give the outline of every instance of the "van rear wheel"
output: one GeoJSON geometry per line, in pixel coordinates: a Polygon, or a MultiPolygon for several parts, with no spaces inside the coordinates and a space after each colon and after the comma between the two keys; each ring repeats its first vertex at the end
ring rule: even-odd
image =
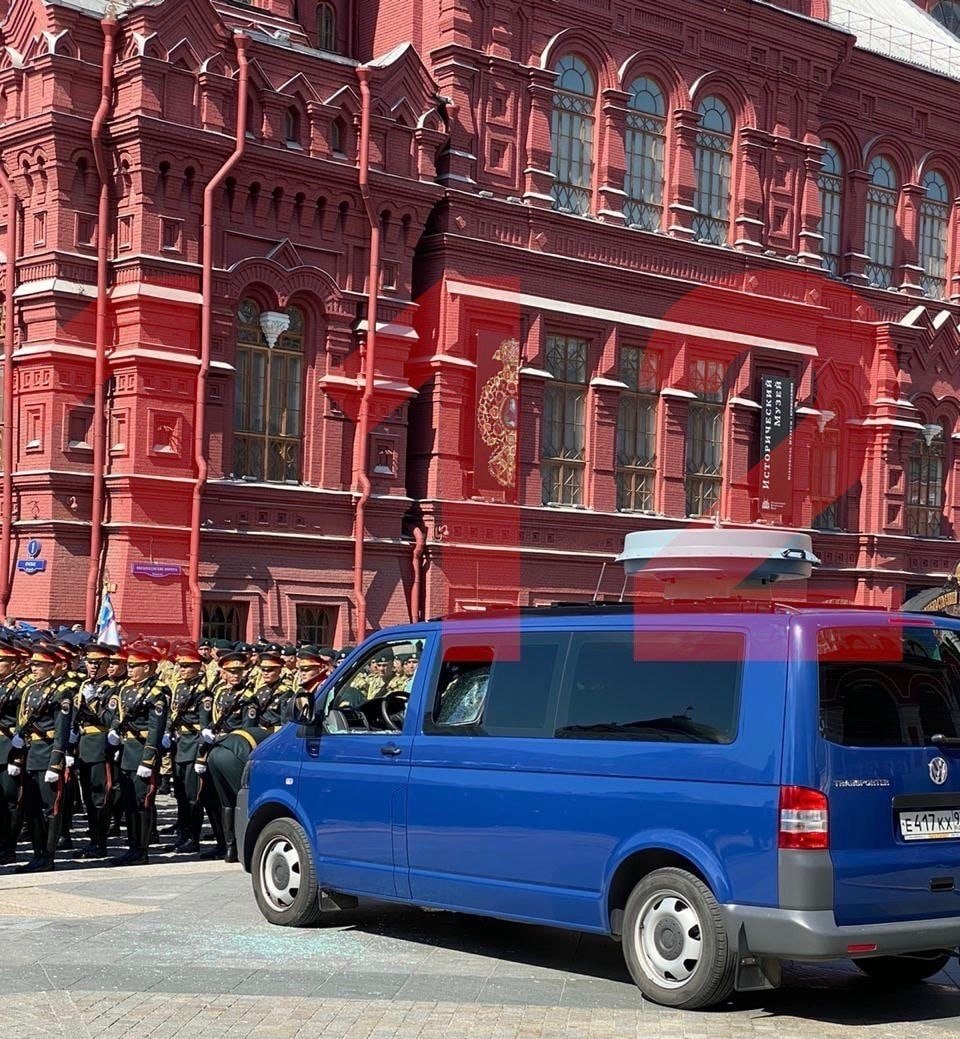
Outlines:
{"type": "Polygon", "coordinates": [[[302,927],[317,924],[325,914],[320,905],[320,896],[312,854],[306,833],[294,819],[280,818],[269,822],[258,836],[253,852],[251,873],[255,898],[262,913],[269,922],[281,926],[302,927]]]}
{"type": "Polygon", "coordinates": [[[910,955],[877,957],[857,959],[853,961],[859,970],[873,979],[888,985],[899,986],[916,984],[928,979],[941,971],[951,959],[951,954],[938,950],[934,950],[910,955]]]}
{"type": "Polygon", "coordinates": [[[709,887],[698,878],[681,869],[670,867],[651,872],[636,885],[627,902],[624,914],[622,941],[626,964],[634,981],[647,999],[666,1006],[693,1009],[722,1002],[733,991],[736,963],[734,951],[730,949],[719,905],[709,887]]]}

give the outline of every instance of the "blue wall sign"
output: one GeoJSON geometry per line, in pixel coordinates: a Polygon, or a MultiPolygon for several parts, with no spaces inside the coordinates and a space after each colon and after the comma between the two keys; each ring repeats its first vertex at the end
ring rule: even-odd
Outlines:
{"type": "Polygon", "coordinates": [[[46,571],[47,560],[31,559],[26,560],[19,560],[17,563],[17,571],[27,574],[33,574],[46,571]]]}
{"type": "Polygon", "coordinates": [[[179,564],[141,562],[132,564],[131,569],[132,574],[136,576],[144,576],[157,579],[175,576],[181,576],[183,567],[179,564]]]}
{"type": "Polygon", "coordinates": [[[42,546],[40,541],[36,539],[31,539],[27,544],[26,549],[28,556],[32,559],[36,559],[41,554],[42,546]]]}

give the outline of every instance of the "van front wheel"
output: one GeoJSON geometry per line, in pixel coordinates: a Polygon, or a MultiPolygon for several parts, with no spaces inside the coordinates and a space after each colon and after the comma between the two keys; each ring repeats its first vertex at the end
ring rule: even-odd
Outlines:
{"type": "Polygon", "coordinates": [[[736,958],[728,943],[719,905],[709,888],[699,879],[686,871],[673,867],[654,870],[640,881],[633,890],[625,906],[622,940],[626,964],[634,981],[648,1000],[667,1006],[694,1009],[722,1002],[734,988],[736,958]]]}
{"type": "Polygon", "coordinates": [[[875,980],[888,985],[897,986],[917,984],[939,973],[950,960],[952,954],[937,950],[910,955],[873,957],[853,960],[860,971],[875,980]]]}
{"type": "Polygon", "coordinates": [[[318,923],[323,915],[312,853],[306,833],[294,819],[280,818],[268,823],[258,837],[253,851],[251,875],[255,898],[262,913],[269,922],[282,926],[303,927],[318,923]]]}

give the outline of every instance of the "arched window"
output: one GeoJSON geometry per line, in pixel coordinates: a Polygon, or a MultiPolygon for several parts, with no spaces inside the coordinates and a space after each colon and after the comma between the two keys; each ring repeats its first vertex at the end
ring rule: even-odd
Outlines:
{"type": "Polygon", "coordinates": [[[339,156],[345,155],[347,144],[347,125],[345,121],[342,117],[335,118],[331,125],[331,134],[330,143],[332,152],[339,156]]]}
{"type": "Polygon", "coordinates": [[[658,230],[662,224],[664,173],[664,154],[666,105],[663,92],[657,83],[651,79],[643,77],[635,80],[630,87],[629,113],[627,117],[625,191],[628,198],[623,209],[626,224],[648,230],[658,230]]]}
{"type": "Polygon", "coordinates": [[[823,141],[824,152],[822,168],[818,178],[821,207],[821,233],[823,237],[821,246],[822,264],[832,275],[839,276],[840,272],[842,246],[841,238],[843,190],[843,165],[838,149],[831,142],[823,141]]]}
{"type": "Polygon", "coordinates": [[[911,449],[909,459],[906,517],[907,534],[924,537],[940,537],[942,532],[944,493],[944,439],[940,428],[930,426],[917,437],[911,449]]]}
{"type": "Polygon", "coordinates": [[[702,100],[697,108],[700,118],[695,157],[696,183],[694,206],[697,212],[693,225],[696,239],[715,244],[724,244],[728,241],[731,177],[733,121],[726,106],[720,99],[711,96],[702,100]]]}
{"type": "Polygon", "coordinates": [[[811,446],[810,459],[810,489],[813,519],[812,526],[819,530],[832,530],[843,529],[840,501],[841,420],[838,411],[834,410],[823,414],[824,424],[814,435],[811,446]]]}
{"type": "Polygon", "coordinates": [[[924,294],[937,299],[945,299],[947,283],[947,242],[950,208],[950,196],[945,178],[938,171],[928,171],[923,178],[924,196],[920,209],[920,229],[919,260],[924,272],[921,283],[924,294]]]}
{"type": "Polygon", "coordinates": [[[317,46],[320,51],[337,52],[336,39],[336,13],[333,6],[328,3],[322,3],[318,5],[316,18],[317,34],[317,46]]]}
{"type": "Polygon", "coordinates": [[[870,260],[866,266],[866,275],[870,283],[878,287],[887,288],[893,284],[896,209],[898,196],[898,180],[892,164],[885,156],[877,156],[871,162],[869,168],[869,182],[867,190],[865,251],[870,260]]]}
{"type": "Polygon", "coordinates": [[[960,36],[960,4],[953,0],[940,0],[931,10],[929,14],[955,35],[960,36]]]}
{"type": "Polygon", "coordinates": [[[290,107],[285,114],[285,140],[288,145],[301,145],[301,119],[299,111],[294,107],[290,107]]]}
{"type": "Polygon", "coordinates": [[[551,172],[555,175],[552,189],[553,209],[583,215],[589,212],[593,177],[593,151],[595,88],[593,76],[583,60],[575,55],[566,55],[556,63],[552,120],[552,151],[551,172]]]}
{"type": "Polygon", "coordinates": [[[272,482],[297,482],[300,478],[302,379],[304,325],[302,312],[293,306],[285,312],[290,322],[287,330],[278,336],[273,347],[269,345],[261,326],[261,311],[254,300],[244,299],[238,309],[234,422],[234,476],[272,482]]]}

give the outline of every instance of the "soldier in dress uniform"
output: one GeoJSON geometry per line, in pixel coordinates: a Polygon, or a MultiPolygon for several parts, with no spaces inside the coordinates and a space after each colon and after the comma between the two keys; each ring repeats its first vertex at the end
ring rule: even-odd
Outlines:
{"type": "Polygon", "coordinates": [[[169,725],[169,731],[173,744],[174,768],[174,792],[177,802],[177,823],[179,838],[171,849],[179,853],[198,853],[203,820],[203,806],[200,801],[201,779],[194,767],[201,744],[201,732],[212,724],[213,700],[203,669],[203,660],[200,652],[188,644],[182,644],[177,650],[175,656],[180,679],[173,696],[169,725]]]}
{"type": "Polygon", "coordinates": [[[235,824],[236,792],[239,788],[239,773],[235,775],[237,761],[241,772],[250,751],[258,741],[255,735],[246,729],[258,726],[260,709],[255,692],[247,681],[248,668],[244,652],[226,653],[221,659],[221,681],[213,693],[213,724],[201,732],[202,747],[194,766],[196,773],[210,780],[210,789],[215,791],[220,807],[225,843],[224,861],[237,862],[235,824]]]}
{"type": "Polygon", "coordinates": [[[130,850],[110,861],[114,865],[131,865],[146,864],[155,821],[155,800],[163,735],[165,731],[169,709],[169,693],[151,670],[151,666],[157,663],[155,651],[146,645],[131,647],[128,652],[127,667],[129,679],[120,696],[118,725],[108,735],[108,742],[115,746],[122,746],[119,777],[119,785],[128,822],[130,850]]]}
{"type": "Polygon", "coordinates": [[[22,783],[21,800],[25,825],[29,832],[33,851],[33,859],[15,869],[19,874],[52,870],[60,830],[67,752],[73,713],[73,695],[62,690],[54,679],[54,669],[60,654],[51,646],[37,646],[31,656],[31,682],[24,691],[18,715],[18,727],[11,740],[13,752],[7,771],[12,778],[20,778],[22,783]]]}
{"type": "Polygon", "coordinates": [[[270,646],[262,652],[260,661],[261,681],[256,691],[259,708],[259,726],[271,732],[276,731],[291,715],[291,707],[295,694],[295,687],[292,679],[286,673],[278,647],[270,646]]]}
{"type": "MultiPolygon", "coordinates": [[[[72,822],[78,794],[78,787],[75,763],[80,734],[75,724],[71,729],[67,751],[65,776],[60,811],[61,823],[58,847],[64,849],[72,849],[72,822]]],[[[62,695],[69,695],[75,704],[82,682],[86,676],[81,670],[83,657],[80,647],[59,639],[55,644],[58,654],[58,658],[54,668],[54,679],[62,695]]]]}
{"type": "Polygon", "coordinates": [[[116,783],[113,751],[107,741],[108,732],[116,725],[119,709],[119,692],[117,684],[107,677],[108,665],[113,649],[108,645],[90,644],[86,650],[87,678],[75,696],[75,726],[80,733],[77,755],[77,770],[81,793],[87,816],[89,840],[86,846],[77,853],[77,858],[97,858],[106,856],[108,833],[116,783]]]}
{"type": "Polygon", "coordinates": [[[17,729],[22,690],[18,672],[21,656],[20,651],[8,643],[0,641],[0,866],[15,861],[17,840],[19,833],[19,819],[20,777],[9,776],[6,767],[12,751],[11,741],[17,729]]]}
{"type": "MultiPolygon", "coordinates": [[[[370,673],[366,681],[366,699],[370,700],[382,695],[386,692],[389,679],[392,675],[393,652],[384,651],[375,656],[370,668],[370,673]]],[[[355,681],[350,684],[356,687],[355,681]]]]}
{"type": "Polygon", "coordinates": [[[281,646],[280,653],[286,676],[292,679],[295,687],[298,679],[298,674],[296,666],[297,660],[297,649],[295,645],[288,643],[281,646]]]}

